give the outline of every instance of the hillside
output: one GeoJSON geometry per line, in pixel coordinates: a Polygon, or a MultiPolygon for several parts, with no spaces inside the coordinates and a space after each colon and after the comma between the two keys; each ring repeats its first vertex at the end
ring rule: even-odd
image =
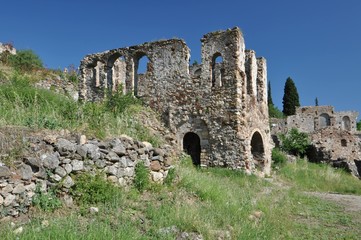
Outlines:
{"type": "Polygon", "coordinates": [[[51,82],[53,78],[68,81],[69,76],[50,70],[15,71],[12,67],[2,65],[0,75],[0,107],[1,169],[9,169],[15,174],[0,177],[0,195],[3,200],[0,204],[0,233],[3,239],[215,239],[358,239],[361,234],[361,206],[361,182],[342,171],[333,169],[327,166],[313,164],[300,159],[294,162],[275,165],[271,176],[260,178],[237,171],[220,168],[208,168],[202,169],[194,167],[189,156],[178,153],[174,144],[175,138],[158,120],[158,115],[131,96],[116,93],[101,103],[80,103],[56,88],[42,89],[33,86],[42,81],[51,82]],[[46,169],[42,178],[35,171],[31,178],[24,180],[24,176],[16,172],[18,166],[24,164],[34,167],[31,157],[45,161],[37,166],[46,169]],[[74,184],[68,187],[63,180],[56,180],[62,169],[66,169],[68,163],[74,168],[63,178],[70,177],[74,184]],[[12,218],[4,201],[11,195],[18,197],[10,204],[21,212],[12,218]],[[150,182],[149,171],[153,172],[151,180],[163,173],[160,183],[150,182]],[[31,206],[29,210],[17,200],[30,199],[31,206]],[[16,193],[22,187],[30,186],[33,182],[36,189],[16,193]],[[119,176],[119,171],[134,171],[132,176],[119,176]],[[74,167],[84,161],[84,168],[77,171],[74,167]],[[130,183],[125,186],[120,185],[122,177],[130,183]],[[45,183],[46,191],[42,191],[39,183],[45,183]],[[31,199],[21,195],[34,193],[31,199]],[[148,166],[142,164],[146,159],[150,162],[148,166]],[[127,166],[120,166],[125,158],[127,166]],[[113,175],[114,166],[119,168],[113,175]],[[95,168],[104,163],[104,168],[95,168]],[[56,162],[54,168],[48,165],[56,162]],[[10,190],[9,185],[16,186],[10,190]]]}

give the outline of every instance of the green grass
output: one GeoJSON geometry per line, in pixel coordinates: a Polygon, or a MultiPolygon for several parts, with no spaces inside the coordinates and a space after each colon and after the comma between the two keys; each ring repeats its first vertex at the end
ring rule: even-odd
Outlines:
{"type": "Polygon", "coordinates": [[[66,129],[83,133],[100,138],[115,136],[122,134],[126,134],[136,139],[151,142],[154,146],[158,146],[164,142],[159,135],[153,133],[141,123],[142,114],[152,110],[144,107],[136,100],[132,96],[115,94],[114,99],[110,97],[102,103],[86,103],[82,104],[64,96],[45,89],[38,89],[32,86],[30,77],[15,72],[10,78],[11,79],[8,83],[0,85],[0,126],[14,125],[19,126],[25,126],[34,129],[48,129],[55,130],[66,129]]]}
{"type": "Polygon", "coordinates": [[[305,160],[300,159],[294,163],[289,163],[283,167],[280,171],[280,175],[285,179],[300,189],[310,191],[332,192],[350,194],[354,194],[361,195],[361,181],[348,173],[341,169],[335,169],[330,166],[323,164],[319,164],[311,163],[305,160]]]}
{"type": "MultiPolygon", "coordinates": [[[[238,171],[217,168],[207,169],[193,168],[190,157],[183,157],[180,164],[174,169],[176,177],[172,186],[164,185],[158,188],[149,188],[140,193],[135,187],[123,191],[110,201],[95,203],[91,206],[99,207],[99,214],[91,214],[83,209],[79,210],[74,209],[64,212],[57,210],[51,215],[36,215],[30,224],[24,225],[24,232],[20,235],[20,239],[169,239],[175,239],[178,233],[164,230],[174,228],[182,232],[194,232],[200,234],[206,239],[215,239],[223,234],[227,234],[234,239],[358,239],[361,233],[359,226],[361,219],[359,215],[345,212],[343,208],[333,203],[305,193],[304,190],[313,190],[299,184],[298,180],[288,186],[288,178],[281,173],[271,181],[244,174],[238,171]],[[41,223],[44,219],[49,221],[49,227],[42,227],[41,223]],[[261,211],[261,217],[254,217],[256,211],[261,211]]],[[[3,224],[1,234],[9,239],[15,239],[15,235],[3,224]]],[[[308,167],[309,174],[313,175],[328,172],[326,168],[320,169],[308,167]]],[[[284,168],[291,167],[286,164],[284,168]]]]}

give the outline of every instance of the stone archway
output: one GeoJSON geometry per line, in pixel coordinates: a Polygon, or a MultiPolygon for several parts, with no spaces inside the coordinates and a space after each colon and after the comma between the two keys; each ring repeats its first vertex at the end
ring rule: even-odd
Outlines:
{"type": "Polygon", "coordinates": [[[198,135],[197,134],[192,132],[189,132],[185,134],[183,138],[183,150],[188,154],[191,156],[193,164],[197,166],[200,166],[201,163],[200,158],[201,150],[200,139],[198,135]]]}
{"type": "Polygon", "coordinates": [[[262,137],[260,133],[256,131],[253,135],[251,139],[251,151],[255,165],[256,167],[261,168],[261,171],[264,168],[265,156],[264,146],[262,137]]]}

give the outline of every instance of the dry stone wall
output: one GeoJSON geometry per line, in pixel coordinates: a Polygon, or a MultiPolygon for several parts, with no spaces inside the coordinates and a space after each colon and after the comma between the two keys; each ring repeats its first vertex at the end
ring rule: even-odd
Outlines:
{"type": "Polygon", "coordinates": [[[43,192],[47,192],[51,187],[56,186],[61,189],[61,193],[64,197],[64,201],[68,203],[72,201],[71,197],[68,194],[69,190],[76,182],[74,176],[85,173],[93,174],[104,173],[108,180],[117,185],[126,186],[132,183],[134,177],[136,164],[142,163],[149,168],[152,181],[161,183],[167,175],[168,171],[171,167],[171,155],[173,151],[171,146],[165,145],[161,148],[154,148],[150,143],[137,141],[127,136],[122,136],[104,141],[100,141],[95,139],[86,141],[84,136],[76,140],[72,138],[57,137],[53,135],[48,135],[43,138],[35,137],[30,137],[26,140],[29,145],[29,152],[24,159],[14,162],[11,167],[5,165],[4,163],[0,162],[0,217],[11,216],[17,216],[22,213],[26,213],[31,205],[37,188],[43,192]]]}
{"type": "Polygon", "coordinates": [[[125,92],[133,94],[141,99],[154,110],[158,111],[162,116],[162,120],[177,137],[178,145],[191,155],[195,164],[203,166],[220,166],[243,169],[249,172],[257,172],[261,174],[270,173],[271,151],[272,147],[268,119],[267,92],[267,78],[266,59],[257,57],[254,51],[245,49],[244,39],[238,27],[228,30],[209,33],[203,36],[201,40],[202,48],[202,62],[189,67],[190,51],[183,40],[175,39],[152,42],[130,47],[115,49],[85,56],[80,65],[81,79],[79,95],[80,99],[87,101],[97,101],[103,99],[110,90],[115,90],[114,85],[124,84],[125,92]],[[119,74],[125,77],[120,81],[113,77],[115,68],[114,61],[120,57],[125,65],[119,74]],[[139,60],[144,56],[148,57],[147,71],[143,74],[138,74],[139,60]]]}

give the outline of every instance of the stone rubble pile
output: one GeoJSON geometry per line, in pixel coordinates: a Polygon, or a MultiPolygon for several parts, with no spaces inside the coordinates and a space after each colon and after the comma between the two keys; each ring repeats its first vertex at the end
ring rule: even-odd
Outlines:
{"type": "Polygon", "coordinates": [[[50,187],[55,186],[59,187],[63,195],[69,198],[67,194],[72,186],[76,184],[74,176],[86,172],[92,174],[101,173],[105,173],[108,180],[117,185],[122,186],[126,186],[132,183],[135,173],[135,166],[141,162],[150,169],[150,178],[155,182],[161,183],[167,175],[168,171],[171,167],[171,156],[173,152],[171,145],[165,145],[161,148],[155,148],[148,142],[142,142],[134,140],[127,136],[123,135],[118,138],[104,141],[96,140],[86,140],[84,135],[77,140],[69,140],[65,138],[58,138],[55,136],[47,136],[42,139],[33,138],[29,144],[32,151],[31,156],[24,157],[22,161],[14,162],[14,166],[9,167],[0,162],[0,218],[6,216],[17,216],[21,213],[26,213],[29,207],[32,203],[32,199],[37,191],[46,192],[50,187]]]}

